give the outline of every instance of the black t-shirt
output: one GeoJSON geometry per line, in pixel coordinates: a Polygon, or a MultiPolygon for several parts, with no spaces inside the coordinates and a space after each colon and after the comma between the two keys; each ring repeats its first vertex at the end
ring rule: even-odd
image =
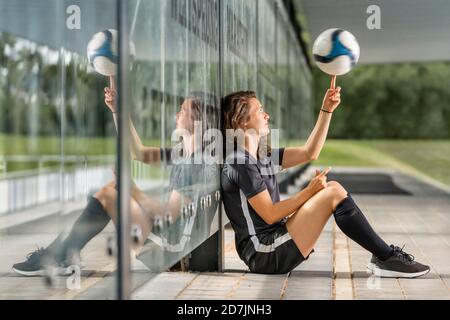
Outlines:
{"type": "Polygon", "coordinates": [[[281,149],[273,149],[270,157],[262,159],[256,159],[245,150],[239,149],[225,159],[224,167],[222,173],[222,180],[221,185],[223,193],[223,199],[225,210],[235,232],[236,247],[239,254],[240,254],[252,236],[262,236],[278,228],[285,220],[285,218],[271,225],[267,224],[255,211],[247,200],[267,189],[274,204],[280,201],[279,189],[275,174],[280,170],[284,152],[283,148],[281,149]]]}
{"type": "MultiPolygon", "coordinates": [[[[195,204],[195,214],[189,216],[186,220],[179,217],[170,227],[170,232],[166,231],[155,230],[151,233],[160,238],[156,243],[163,243],[166,248],[173,246],[172,251],[183,250],[184,246],[180,246],[183,237],[192,236],[199,238],[204,234],[209,234],[212,220],[217,209],[218,203],[215,199],[214,195],[217,190],[217,185],[219,170],[218,164],[195,163],[194,154],[185,158],[178,158],[175,163],[172,153],[173,149],[161,149],[161,157],[170,169],[169,185],[165,193],[166,196],[163,202],[169,200],[172,192],[176,192],[180,194],[180,211],[186,205],[192,202],[195,204]],[[200,197],[204,197],[209,195],[212,204],[203,210],[200,207],[200,197]],[[193,236],[192,232],[197,232],[193,236]]],[[[164,206],[170,206],[167,202],[164,206]]]]}
{"type": "Polygon", "coordinates": [[[174,149],[170,148],[165,148],[160,151],[161,158],[170,170],[168,192],[176,191],[185,197],[193,200],[197,189],[199,189],[199,185],[202,192],[208,189],[215,188],[215,183],[217,180],[217,173],[219,168],[217,164],[205,164],[204,162],[196,163],[194,158],[194,154],[188,157],[179,157],[176,162],[173,159],[173,155],[174,149]]]}

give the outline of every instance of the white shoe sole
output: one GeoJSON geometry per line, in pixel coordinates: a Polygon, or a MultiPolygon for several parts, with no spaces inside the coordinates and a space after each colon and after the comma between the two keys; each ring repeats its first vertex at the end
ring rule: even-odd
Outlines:
{"type": "Polygon", "coordinates": [[[401,272],[382,269],[381,269],[374,264],[370,262],[367,266],[368,269],[371,270],[373,275],[381,277],[392,278],[414,278],[422,276],[426,274],[430,271],[430,269],[423,271],[415,273],[407,273],[401,272]]]}
{"type": "Polygon", "coordinates": [[[15,272],[21,275],[29,277],[36,276],[44,276],[45,274],[45,270],[29,271],[25,271],[14,268],[12,268],[15,272]]]}
{"type": "MultiPolygon", "coordinates": [[[[44,269],[33,271],[25,271],[17,269],[13,267],[13,271],[21,275],[29,277],[44,276],[46,276],[48,271],[44,269]]],[[[56,271],[56,275],[61,276],[67,276],[73,274],[74,270],[69,267],[59,267],[54,271],[56,271]]],[[[83,264],[80,269],[80,271],[83,267],[83,264]]]]}

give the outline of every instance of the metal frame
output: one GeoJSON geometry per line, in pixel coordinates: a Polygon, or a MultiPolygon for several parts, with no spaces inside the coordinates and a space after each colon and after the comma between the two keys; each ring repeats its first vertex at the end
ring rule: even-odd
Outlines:
{"type": "Polygon", "coordinates": [[[126,300],[130,299],[131,287],[130,261],[131,228],[130,219],[130,181],[131,177],[130,168],[130,150],[128,142],[130,137],[130,124],[128,119],[130,118],[130,112],[128,108],[129,102],[129,45],[128,22],[128,10],[127,1],[121,0],[117,0],[118,39],[119,57],[117,80],[118,94],[117,104],[118,112],[117,169],[117,184],[118,188],[117,209],[117,244],[118,248],[117,252],[118,256],[117,289],[117,297],[121,300],[126,300]]]}
{"type": "MultiPolygon", "coordinates": [[[[223,55],[223,36],[224,32],[223,27],[223,0],[219,0],[219,66],[218,70],[219,74],[219,105],[219,127],[222,133],[223,132],[222,121],[221,103],[221,99],[224,95],[223,78],[223,70],[224,66],[223,55]]],[[[218,231],[219,235],[218,246],[218,272],[225,272],[224,238],[224,234],[223,213],[223,203],[221,197],[218,208],[218,231]]],[[[220,173],[219,178],[220,186],[222,178],[220,173]]],[[[225,154],[222,154],[222,164],[224,159],[225,154]]],[[[221,165],[221,171],[223,165],[221,165]]]]}

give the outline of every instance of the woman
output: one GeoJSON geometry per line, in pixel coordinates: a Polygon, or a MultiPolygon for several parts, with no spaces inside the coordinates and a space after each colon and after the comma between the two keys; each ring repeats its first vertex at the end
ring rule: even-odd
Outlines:
{"type": "MultiPolygon", "coordinates": [[[[207,211],[198,210],[184,219],[180,219],[183,206],[197,200],[197,192],[214,194],[215,185],[204,183],[217,181],[218,166],[191,163],[196,151],[203,151],[205,144],[198,146],[194,126],[195,122],[203,124],[201,134],[209,129],[217,127],[217,110],[214,96],[203,93],[192,93],[185,99],[176,115],[176,136],[182,138],[180,142],[175,144],[173,149],[166,149],[144,146],[131,121],[131,151],[133,159],[148,164],[157,164],[164,162],[171,167],[167,200],[160,201],[147,196],[132,183],[130,208],[131,224],[139,229],[140,238],[132,243],[131,253],[132,263],[141,264],[134,259],[142,249],[145,241],[149,237],[161,247],[162,251],[167,251],[177,254],[176,250],[183,252],[189,243],[191,233],[195,227],[195,239],[202,237],[200,231],[208,234],[212,218],[211,212],[215,212],[217,203],[213,200],[207,211]],[[155,219],[171,223],[171,228],[163,233],[152,225],[155,219]]],[[[27,256],[25,261],[13,265],[13,270],[21,275],[28,276],[44,275],[47,266],[57,266],[63,274],[71,264],[79,264],[79,253],[87,243],[102,231],[111,220],[116,224],[116,204],[117,198],[116,181],[111,181],[89,199],[88,204],[76,221],[66,237],[62,232],[47,248],[40,248],[27,256]]],[[[117,125],[116,96],[113,79],[111,79],[111,88],[105,88],[105,102],[112,114],[117,125]]],[[[168,266],[157,260],[152,264],[147,257],[146,264],[156,268],[168,266]]],[[[171,256],[164,252],[164,258],[171,256]]]]}
{"type": "Polygon", "coordinates": [[[286,169],[318,158],[326,139],[333,112],[340,104],[340,87],[335,88],[335,77],[333,77],[331,87],[326,93],[317,122],[305,146],[274,150],[268,156],[261,155],[260,143],[269,133],[269,115],[265,112],[254,92],[236,92],[225,97],[222,102],[224,129],[228,130],[226,139],[230,137],[229,133],[238,130],[243,133],[242,144],[232,136],[236,148],[227,154],[222,175],[222,185],[224,206],[235,233],[236,247],[239,255],[252,272],[271,274],[288,273],[305,260],[313,251],[314,246],[329,218],[333,215],[338,226],[347,236],[372,253],[370,268],[374,274],[384,277],[402,277],[411,278],[421,276],[429,272],[430,268],[415,261],[412,255],[408,254],[398,247],[386,244],[374,231],[352,198],[340,184],[333,181],[327,182],[326,176],[330,169],[318,172],[307,187],[288,199],[280,201],[279,191],[274,172],[275,166],[279,165],[286,169]]]}

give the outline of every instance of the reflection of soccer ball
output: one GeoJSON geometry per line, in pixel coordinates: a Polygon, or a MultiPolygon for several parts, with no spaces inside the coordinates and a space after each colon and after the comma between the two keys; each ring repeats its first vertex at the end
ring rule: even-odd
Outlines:
{"type": "MultiPolygon", "coordinates": [[[[117,74],[118,54],[117,55],[118,39],[117,30],[109,29],[95,34],[87,45],[87,53],[89,61],[97,72],[106,76],[113,76],[117,74]]],[[[129,48],[131,59],[135,56],[135,45],[130,41],[130,50],[129,48]]]]}
{"type": "Polygon", "coordinates": [[[359,59],[360,49],[359,45],[355,37],[350,32],[341,29],[333,28],[325,31],[320,34],[314,43],[313,50],[314,59],[318,67],[324,72],[330,75],[342,75],[347,73],[355,66],[359,59]]]}

